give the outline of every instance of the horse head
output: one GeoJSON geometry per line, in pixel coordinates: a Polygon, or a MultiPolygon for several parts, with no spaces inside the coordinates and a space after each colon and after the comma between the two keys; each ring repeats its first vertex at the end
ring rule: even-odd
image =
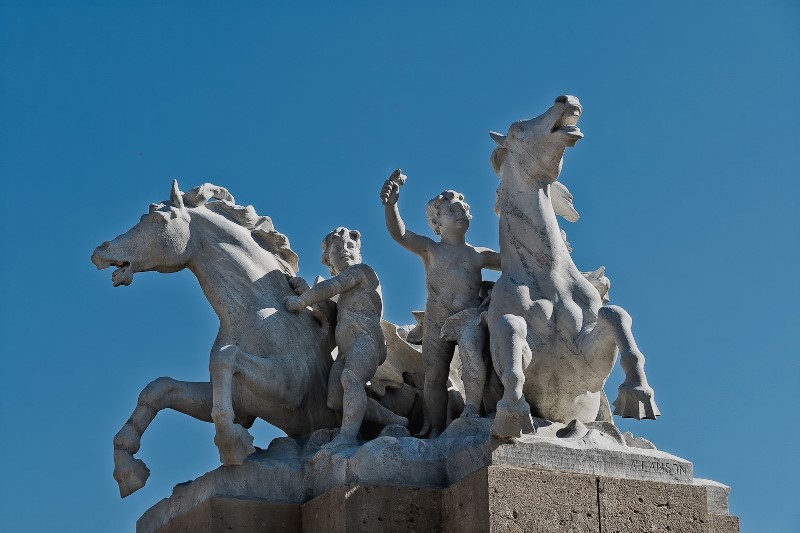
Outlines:
{"type": "Polygon", "coordinates": [[[553,183],[560,174],[565,148],[573,146],[584,136],[576,125],[583,110],[579,101],[575,96],[562,95],[557,97],[552,107],[536,118],[514,122],[509,128],[507,136],[491,131],[490,135],[498,145],[491,157],[492,166],[499,176],[503,166],[513,166],[515,175],[544,183],[553,183]]]}
{"type": "Polygon", "coordinates": [[[177,272],[186,267],[193,253],[189,228],[191,218],[175,179],[173,183],[169,203],[150,204],[149,212],[141,216],[140,221],[126,232],[111,241],[107,241],[97,247],[92,255],[91,260],[99,270],[114,266],[118,267],[112,274],[113,286],[130,285],[136,272],[149,271],[156,271],[164,273],[177,272]]]}
{"type": "Polygon", "coordinates": [[[276,269],[293,276],[298,269],[297,255],[290,249],[288,240],[284,235],[276,231],[269,217],[259,216],[251,206],[235,205],[233,197],[225,188],[206,183],[183,194],[179,189],[177,181],[173,181],[170,200],[150,205],[149,212],[143,215],[138,223],[120,236],[97,247],[91,257],[91,261],[100,269],[117,266],[112,275],[113,286],[130,285],[135,273],[146,271],[169,273],[180,271],[190,265],[202,244],[202,235],[207,235],[216,242],[227,242],[234,238],[254,244],[250,248],[257,252],[259,263],[269,270],[276,269]]]}

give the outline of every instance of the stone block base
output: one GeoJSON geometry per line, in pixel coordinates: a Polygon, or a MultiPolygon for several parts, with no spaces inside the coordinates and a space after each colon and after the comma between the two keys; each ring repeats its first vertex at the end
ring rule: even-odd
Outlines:
{"type": "Polygon", "coordinates": [[[442,531],[442,499],[440,490],[412,488],[392,486],[346,486],[336,488],[302,505],[302,531],[311,532],[343,533],[360,531],[371,532],[381,532],[422,531],[429,532],[442,531]]]}
{"type": "Polygon", "coordinates": [[[141,516],[136,525],[137,532],[181,533],[212,533],[253,532],[274,533],[303,531],[300,505],[284,503],[223,497],[212,497],[163,525],[155,513],[151,513],[152,509],[141,516]]]}
{"type": "Polygon", "coordinates": [[[138,533],[216,532],[229,531],[264,532],[398,532],[413,531],[436,532],[497,532],[512,531],[545,532],[639,533],[645,531],[665,531],[711,533],[739,533],[738,518],[727,515],[727,487],[711,482],[681,484],[625,479],[503,466],[487,466],[446,488],[419,488],[379,485],[342,485],[304,503],[282,503],[215,496],[174,517],[164,524],[159,524],[160,509],[156,506],[142,516],[137,523],[138,533]]]}

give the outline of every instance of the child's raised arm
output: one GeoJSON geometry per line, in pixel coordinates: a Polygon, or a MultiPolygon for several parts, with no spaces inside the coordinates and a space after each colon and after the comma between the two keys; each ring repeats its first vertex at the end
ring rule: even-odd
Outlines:
{"type": "Polygon", "coordinates": [[[397,169],[384,183],[380,193],[380,197],[385,209],[385,219],[387,228],[392,238],[409,251],[421,256],[431,248],[435,243],[427,237],[419,235],[407,229],[399,213],[399,209],[397,205],[400,188],[405,180],[405,176],[401,174],[397,169]]]}

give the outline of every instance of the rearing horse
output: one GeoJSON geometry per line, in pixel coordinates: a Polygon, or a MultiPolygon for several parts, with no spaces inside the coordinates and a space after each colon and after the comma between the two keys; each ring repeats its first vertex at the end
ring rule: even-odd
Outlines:
{"type": "Polygon", "coordinates": [[[220,319],[220,328],[209,357],[210,382],[181,382],[170,378],[158,378],[145,387],[130,418],[114,438],[115,477],[123,497],[143,487],[150,472],[142,461],[132,456],[139,450],[141,436],[160,410],[170,408],[215,425],[215,440],[223,465],[241,464],[254,449],[248,429],[258,417],[294,436],[306,435],[317,429],[338,427],[337,415],[326,406],[328,376],[332,362],[326,331],[307,309],[295,314],[284,309],[283,298],[295,294],[287,279],[297,271],[297,258],[284,235],[276,232],[269,217],[259,217],[252,207],[237,206],[226,189],[208,184],[183,194],[174,181],[169,202],[151,205],[149,213],[142,216],[140,222],[125,233],[97,248],[90,259],[100,269],[117,266],[112,276],[114,286],[129,285],[135,272],[150,271],[173,273],[188,267],[196,276],[205,295],[220,319]]]}
{"type": "Polygon", "coordinates": [[[615,414],[625,417],[654,419],[659,414],[644,372],[644,358],[635,343],[629,314],[618,306],[603,306],[600,294],[575,266],[557,222],[550,195],[564,193],[550,188],[560,174],[565,149],[574,145],[584,136],[576,126],[583,108],[575,96],[559,96],[552,107],[539,117],[512,123],[507,135],[491,134],[497,145],[490,162],[500,178],[495,212],[500,216],[500,246],[502,273],[493,290],[488,316],[493,365],[504,386],[504,395],[498,406],[492,431],[498,437],[518,437],[522,431],[533,431],[531,413],[544,419],[566,423],[576,419],[581,422],[611,421],[611,412],[603,387],[615,363],[618,349],[626,376],[615,404],[615,414]]]}

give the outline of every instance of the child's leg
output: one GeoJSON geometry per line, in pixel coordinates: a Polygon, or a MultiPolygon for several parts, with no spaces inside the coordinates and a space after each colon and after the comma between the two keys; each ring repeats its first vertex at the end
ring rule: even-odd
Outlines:
{"type": "Polygon", "coordinates": [[[447,390],[447,382],[449,375],[449,370],[453,355],[455,346],[454,342],[442,340],[439,336],[441,326],[426,322],[424,329],[424,335],[422,349],[422,354],[425,367],[425,382],[424,389],[425,411],[427,419],[426,425],[430,426],[430,438],[437,437],[446,427],[448,395],[447,390]]]}
{"type": "Polygon", "coordinates": [[[455,341],[458,346],[460,358],[462,362],[462,378],[465,394],[464,400],[465,406],[461,417],[479,417],[481,408],[487,375],[487,363],[484,357],[484,348],[486,337],[486,329],[481,319],[482,309],[476,308],[462,311],[448,318],[442,328],[441,337],[446,340],[455,341]]]}
{"type": "Polygon", "coordinates": [[[357,442],[357,436],[367,408],[367,399],[364,387],[365,381],[349,368],[345,368],[342,373],[341,378],[344,393],[343,398],[343,411],[342,424],[339,435],[335,440],[340,444],[357,442]]]}
{"type": "Polygon", "coordinates": [[[338,412],[342,412],[343,392],[341,377],[345,366],[343,354],[339,353],[330,370],[328,381],[328,387],[327,404],[328,408],[338,412]]]}
{"type": "Polygon", "coordinates": [[[377,401],[367,396],[367,408],[364,417],[366,420],[386,426],[391,424],[395,424],[404,426],[408,426],[408,419],[395,413],[382,405],[377,401]]]}
{"type": "MultiPolygon", "coordinates": [[[[371,397],[367,396],[367,406],[364,419],[385,426],[395,424],[404,426],[408,426],[408,419],[395,413],[371,397]]],[[[376,343],[376,353],[374,361],[375,368],[366,380],[369,381],[374,375],[377,369],[386,359],[386,345],[378,340],[376,343]]]]}
{"type": "Polygon", "coordinates": [[[379,356],[379,345],[369,335],[364,335],[352,343],[344,354],[344,366],[340,379],[343,392],[342,403],[342,426],[339,434],[331,444],[336,445],[356,443],[358,434],[366,412],[368,403],[365,388],[365,384],[374,374],[377,368],[377,360],[379,356]]]}
{"type": "Polygon", "coordinates": [[[473,326],[472,328],[464,330],[458,340],[459,352],[462,363],[462,377],[465,393],[465,407],[462,417],[479,417],[487,375],[487,366],[483,356],[483,350],[486,336],[484,326],[473,326]]]}

